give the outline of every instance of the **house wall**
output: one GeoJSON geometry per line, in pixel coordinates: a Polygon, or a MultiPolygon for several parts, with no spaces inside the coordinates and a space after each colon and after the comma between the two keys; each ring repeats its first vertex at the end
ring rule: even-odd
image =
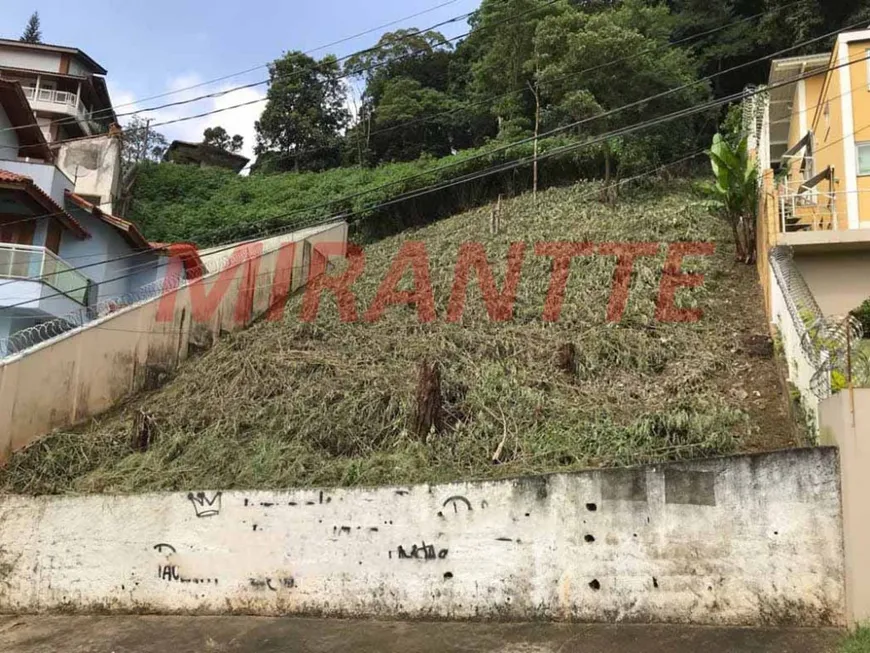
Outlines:
{"type": "Polygon", "coordinates": [[[59,53],[55,53],[42,51],[24,51],[16,47],[0,46],[0,67],[10,67],[56,73],[60,72],[61,56],[59,53]]]}
{"type": "MultiPolygon", "coordinates": [[[[853,126],[851,130],[854,134],[854,138],[846,140],[845,146],[854,148],[858,143],[870,142],[870,68],[870,60],[864,61],[870,53],[870,41],[862,41],[849,44],[849,55],[850,61],[856,61],[849,68],[852,86],[851,96],[853,111],[853,126]]],[[[852,228],[870,227],[870,175],[857,176],[856,184],[858,217],[852,228]]],[[[855,156],[857,160],[857,150],[855,156]]]]}
{"type": "Polygon", "coordinates": [[[852,392],[842,391],[823,401],[820,407],[821,437],[823,444],[838,446],[840,451],[841,483],[845,561],[846,596],[847,616],[850,624],[861,624],[870,621],[870,528],[870,473],[870,389],[860,388],[852,392]]]}
{"type": "MultiPolygon", "coordinates": [[[[277,248],[249,261],[236,259],[233,266],[151,300],[124,308],[0,362],[0,464],[11,452],[26,446],[55,428],[72,426],[105,411],[139,390],[153,388],[187,358],[190,346],[208,348],[222,333],[246,327],[252,319],[262,316],[273,304],[273,282],[284,262],[277,248]],[[210,312],[201,302],[200,297],[211,292],[219,282],[227,282],[222,295],[220,286],[210,312]],[[240,304],[250,308],[250,315],[240,322],[236,313],[240,304]]],[[[333,223],[306,237],[306,242],[313,246],[320,242],[346,243],[347,224],[333,223]]],[[[294,254],[292,288],[298,289],[307,278],[305,247],[297,244],[294,254]]]]}
{"type": "Polygon", "coordinates": [[[37,611],[289,615],[445,619],[552,620],[564,621],[823,626],[844,624],[845,606],[837,450],[832,448],[795,450],[766,454],[486,482],[400,487],[244,492],[167,493],[136,496],[0,497],[0,543],[5,580],[0,586],[0,610],[16,614],[37,611]]]}
{"type": "Polygon", "coordinates": [[[22,161],[1,161],[0,166],[5,170],[30,177],[36,185],[52,198],[59,206],[64,206],[64,191],[73,189],[72,179],[68,177],[54,164],[20,160],[22,161]]]}
{"type": "Polygon", "coordinates": [[[70,56],[69,70],[67,74],[85,77],[92,75],[94,71],[77,57],[73,56],[70,56]]]}
{"type": "Polygon", "coordinates": [[[115,200],[119,192],[121,168],[121,146],[120,139],[109,134],[69,142],[62,145],[58,151],[57,165],[75,180],[75,193],[100,197],[100,208],[107,213],[113,213],[115,200]]]}
{"type": "MultiPolygon", "coordinates": [[[[16,131],[12,129],[12,124],[2,106],[0,106],[0,159],[17,159],[19,145],[16,131]]],[[[3,169],[7,169],[5,166],[5,160],[0,165],[3,169]]]]}
{"type": "MultiPolygon", "coordinates": [[[[812,124],[815,138],[815,170],[820,171],[831,165],[834,169],[835,175],[834,189],[837,194],[835,202],[839,228],[844,229],[848,228],[846,187],[843,133],[843,104],[840,97],[843,89],[839,69],[827,72],[827,82],[822,92],[812,124]],[[830,120],[825,120],[825,107],[829,107],[830,120]]],[[[832,59],[833,65],[837,65],[837,56],[832,59]]]]}
{"type": "Polygon", "coordinates": [[[870,246],[867,250],[837,253],[829,252],[822,254],[801,254],[799,249],[795,250],[794,261],[825,316],[843,316],[870,297],[870,246]]]}
{"type": "Polygon", "coordinates": [[[98,291],[100,300],[126,295],[130,290],[131,280],[128,276],[134,269],[134,259],[128,256],[133,253],[133,249],[117,230],[88,213],[68,204],[67,209],[82,225],[91,234],[91,238],[80,240],[68,232],[64,232],[59,251],[59,256],[76,267],[88,266],[79,271],[99,285],[98,291]]]}

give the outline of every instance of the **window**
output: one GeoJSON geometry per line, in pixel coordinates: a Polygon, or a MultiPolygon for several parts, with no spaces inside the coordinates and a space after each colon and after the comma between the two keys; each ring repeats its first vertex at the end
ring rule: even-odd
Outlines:
{"type": "Polygon", "coordinates": [[[870,142],[865,142],[857,144],[857,161],[858,175],[870,175],[870,142]]]}

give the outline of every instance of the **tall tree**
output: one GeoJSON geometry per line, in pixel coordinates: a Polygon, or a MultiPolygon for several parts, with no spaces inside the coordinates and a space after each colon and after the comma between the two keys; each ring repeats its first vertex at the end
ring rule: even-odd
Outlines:
{"type": "Polygon", "coordinates": [[[529,93],[515,92],[534,83],[534,66],[529,64],[535,60],[534,36],[538,23],[546,17],[562,13],[567,6],[549,4],[542,0],[483,0],[471,22],[473,30],[461,47],[470,52],[470,85],[475,97],[496,97],[491,106],[491,111],[497,118],[501,135],[508,138],[531,130],[534,121],[535,107],[534,99],[529,93]]]}
{"type": "Polygon", "coordinates": [[[42,43],[42,37],[38,12],[33,12],[29,19],[26,27],[19,41],[30,43],[42,43]]]}
{"type": "Polygon", "coordinates": [[[168,141],[164,135],[148,127],[146,120],[134,115],[123,130],[122,167],[126,173],[138,163],[144,161],[159,162],[163,156],[168,146],[168,141]]]}
{"type": "Polygon", "coordinates": [[[348,124],[350,116],[345,106],[345,93],[340,78],[340,69],[335,56],[329,55],[318,61],[298,51],[286,54],[269,65],[270,85],[267,94],[267,105],[259,120],[255,124],[257,139],[255,153],[267,162],[269,170],[318,170],[339,165],[341,147],[340,134],[348,124]]]}
{"type": "Polygon", "coordinates": [[[463,105],[449,93],[452,46],[441,33],[408,28],[384,34],[376,46],[349,59],[345,65],[345,74],[362,79],[364,86],[357,124],[348,134],[348,150],[357,152],[356,161],[374,164],[386,161],[403,161],[415,159],[422,155],[445,156],[453,150],[471,145],[466,115],[461,110],[463,105]]]}
{"type": "MultiPolygon", "coordinates": [[[[685,50],[669,46],[668,37],[672,28],[671,18],[665,6],[648,7],[640,0],[625,0],[617,9],[591,13],[575,10],[548,18],[539,25],[535,37],[535,46],[539,56],[538,81],[546,111],[547,127],[592,119],[576,128],[578,134],[599,134],[692,106],[709,96],[707,84],[699,83],[694,62],[685,50]],[[619,65],[604,65],[619,58],[619,65]]],[[[605,176],[609,177],[616,150],[632,147],[635,159],[642,155],[637,148],[646,141],[646,150],[656,156],[667,157],[672,153],[680,153],[695,143],[698,135],[692,120],[674,120],[654,129],[648,129],[620,140],[612,139],[604,142],[605,176]]]]}
{"type": "Polygon", "coordinates": [[[203,144],[218,148],[231,153],[236,153],[242,150],[243,144],[243,137],[237,133],[231,137],[222,125],[205,129],[203,133],[203,144]]]}

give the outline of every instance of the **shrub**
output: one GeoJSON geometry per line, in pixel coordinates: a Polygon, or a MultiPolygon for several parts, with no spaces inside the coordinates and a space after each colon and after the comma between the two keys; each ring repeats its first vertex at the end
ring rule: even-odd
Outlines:
{"type": "Polygon", "coordinates": [[[858,319],[862,326],[864,338],[870,338],[870,299],[866,299],[858,308],[851,310],[851,315],[858,319]]]}

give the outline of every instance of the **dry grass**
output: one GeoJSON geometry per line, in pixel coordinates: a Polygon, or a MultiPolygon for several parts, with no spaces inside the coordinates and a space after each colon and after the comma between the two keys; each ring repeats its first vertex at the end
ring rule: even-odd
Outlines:
{"type": "Polygon", "coordinates": [[[33,493],[138,491],[201,488],[270,488],[305,485],[403,483],[495,477],[693,457],[788,446],[792,436],[772,360],[754,357],[742,344],[750,334],[767,334],[753,268],[734,264],[728,229],[707,214],[687,183],[666,194],[642,191],[610,208],[591,199],[588,185],[539,193],[536,207],[530,195],[503,202],[502,232],[489,235],[489,206],[368,246],[366,272],[355,285],[361,314],[369,305],[395,253],[405,240],[423,240],[428,248],[438,321],[421,325],[413,307],[390,307],[377,323],[341,324],[332,299],[325,299],[316,323],[299,322],[300,297],[290,301],[283,323],[263,323],[224,338],[213,350],[187,363],[163,389],[140,396],[76,432],[56,433],[16,456],[0,474],[2,490],[33,493]],[[653,318],[664,255],[638,262],[626,313],[619,325],[605,322],[615,259],[598,256],[575,258],[560,322],[543,323],[541,313],[550,278],[550,259],[533,255],[534,241],[641,241],[713,240],[718,244],[715,257],[687,259],[687,268],[707,274],[704,288],[679,292],[679,304],[704,308],[704,318],[696,324],[658,324],[653,318]],[[529,242],[512,322],[490,323],[473,275],[463,321],[450,325],[444,320],[459,244],[468,241],[484,242],[501,287],[510,242],[529,242]],[[433,382],[419,382],[423,361],[436,364],[441,397],[434,409],[441,427],[419,435],[418,395],[431,395],[433,382]],[[144,452],[133,432],[148,415],[149,443],[144,452]]]}

